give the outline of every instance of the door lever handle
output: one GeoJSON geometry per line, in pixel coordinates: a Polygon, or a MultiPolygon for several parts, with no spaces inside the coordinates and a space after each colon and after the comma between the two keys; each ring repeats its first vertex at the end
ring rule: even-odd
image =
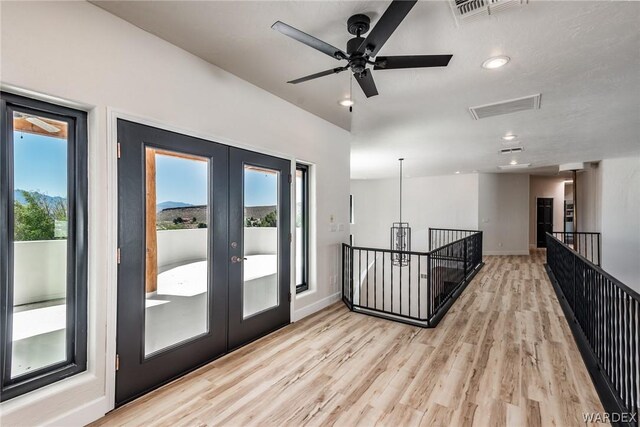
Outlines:
{"type": "Polygon", "coordinates": [[[234,256],[231,257],[231,262],[234,263],[238,263],[243,262],[241,261],[248,259],[246,258],[239,257],[234,255],[234,256]]]}

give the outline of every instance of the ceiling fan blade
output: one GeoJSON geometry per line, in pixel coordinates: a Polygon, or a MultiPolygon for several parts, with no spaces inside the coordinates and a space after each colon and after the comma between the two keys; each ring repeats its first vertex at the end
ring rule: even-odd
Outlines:
{"type": "Polygon", "coordinates": [[[342,50],[314,37],[284,23],[280,21],[278,21],[273,24],[271,28],[306,45],[324,53],[336,59],[344,59],[348,57],[342,50]]]}
{"type": "Polygon", "coordinates": [[[357,81],[367,98],[378,95],[378,92],[370,69],[364,71],[359,75],[354,75],[355,80],[357,81]]]}
{"type": "Polygon", "coordinates": [[[374,57],[391,35],[396,29],[417,2],[417,0],[393,0],[390,5],[378,21],[377,23],[356,51],[360,53],[368,53],[368,55],[374,57]]]}
{"type": "Polygon", "coordinates": [[[344,66],[346,67],[341,67],[335,68],[317,73],[303,77],[290,81],[286,83],[296,84],[314,79],[325,76],[338,73],[343,71],[347,69],[348,67],[344,66]]]}
{"type": "Polygon", "coordinates": [[[446,67],[453,55],[408,55],[406,56],[399,56],[377,57],[375,66],[374,67],[375,70],[412,68],[433,67],[446,67]]]}

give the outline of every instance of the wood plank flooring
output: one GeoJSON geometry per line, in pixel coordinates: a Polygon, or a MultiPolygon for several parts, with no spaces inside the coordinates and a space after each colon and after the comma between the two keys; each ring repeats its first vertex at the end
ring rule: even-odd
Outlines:
{"type": "Polygon", "coordinates": [[[423,329],[350,312],[339,303],[264,338],[216,361],[109,414],[93,425],[160,426],[260,425],[413,426],[585,426],[582,416],[584,412],[604,412],[543,267],[543,252],[533,252],[531,256],[507,256],[485,257],[486,263],[436,329],[423,329]]]}

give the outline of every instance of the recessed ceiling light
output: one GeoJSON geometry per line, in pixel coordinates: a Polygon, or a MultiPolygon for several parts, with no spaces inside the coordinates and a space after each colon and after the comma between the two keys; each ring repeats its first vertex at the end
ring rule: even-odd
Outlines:
{"type": "Polygon", "coordinates": [[[456,171],[455,174],[460,174],[461,172],[460,171],[456,171]]]}
{"type": "Polygon", "coordinates": [[[510,141],[514,140],[517,136],[518,135],[509,134],[502,137],[502,139],[506,141],[510,141]]]}
{"type": "Polygon", "coordinates": [[[501,67],[507,64],[510,60],[511,59],[507,56],[498,56],[487,59],[483,62],[482,67],[486,69],[496,69],[501,67]]]}
{"type": "Polygon", "coordinates": [[[354,105],[354,101],[350,99],[344,99],[339,101],[339,105],[346,107],[349,107],[354,105]]]}
{"type": "Polygon", "coordinates": [[[518,164],[517,160],[513,159],[510,163],[510,165],[516,165],[518,164]]]}

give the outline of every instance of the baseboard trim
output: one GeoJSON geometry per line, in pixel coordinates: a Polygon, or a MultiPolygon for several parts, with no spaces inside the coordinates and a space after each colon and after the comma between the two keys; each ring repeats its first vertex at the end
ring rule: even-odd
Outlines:
{"type": "Polygon", "coordinates": [[[316,302],[306,306],[300,309],[295,311],[292,321],[295,322],[300,320],[318,311],[319,311],[340,300],[341,296],[341,292],[337,292],[316,302]]]}
{"type": "Polygon", "coordinates": [[[529,255],[529,250],[515,250],[509,251],[511,250],[501,251],[489,251],[483,250],[483,255],[494,256],[504,256],[515,255],[520,256],[525,255],[529,255]]]}
{"type": "Polygon", "coordinates": [[[43,424],[43,425],[52,427],[63,426],[84,426],[103,417],[110,409],[108,400],[105,395],[70,411],[54,419],[43,424]]]}

